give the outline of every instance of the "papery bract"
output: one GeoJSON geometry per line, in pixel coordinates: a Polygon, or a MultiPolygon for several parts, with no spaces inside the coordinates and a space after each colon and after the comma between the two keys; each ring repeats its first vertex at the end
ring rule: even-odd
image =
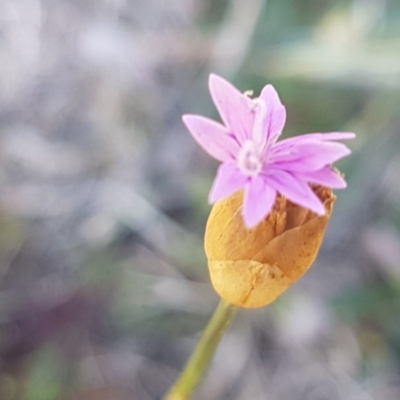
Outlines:
{"type": "Polygon", "coordinates": [[[313,185],[313,192],[323,204],[326,211],[324,215],[318,215],[307,209],[292,203],[283,196],[278,195],[274,205],[268,217],[251,230],[247,229],[239,212],[242,206],[242,191],[214,204],[208,219],[205,235],[205,248],[212,285],[218,294],[229,303],[242,307],[251,308],[263,307],[271,303],[300,278],[311,266],[318,254],[326,228],[332,213],[335,197],[331,189],[313,185]]]}
{"type": "Polygon", "coordinates": [[[355,138],[354,133],[348,132],[317,133],[307,134],[276,142],[282,132],[286,118],[286,111],[272,85],[266,85],[258,98],[252,99],[238,90],[226,80],[211,73],[209,80],[210,93],[222,119],[222,124],[202,116],[194,115],[183,115],[183,121],[194,138],[210,155],[221,162],[209,196],[211,204],[226,198],[240,190],[244,189],[243,214],[246,228],[252,228],[259,224],[270,212],[279,193],[297,205],[305,207],[319,215],[324,215],[326,211],[324,205],[311,189],[310,183],[337,189],[347,187],[343,177],[330,165],[351,153],[344,144],[335,141],[355,138]]]}

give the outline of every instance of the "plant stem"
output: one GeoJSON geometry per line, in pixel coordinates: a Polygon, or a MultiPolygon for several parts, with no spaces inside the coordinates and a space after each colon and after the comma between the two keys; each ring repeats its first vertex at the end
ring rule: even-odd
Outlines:
{"type": "Polygon", "coordinates": [[[174,385],[167,394],[164,400],[189,400],[192,393],[203,376],[213,357],[215,351],[226,329],[236,313],[237,307],[221,299],[201,338],[195,350],[186,365],[180,376],[174,385]]]}

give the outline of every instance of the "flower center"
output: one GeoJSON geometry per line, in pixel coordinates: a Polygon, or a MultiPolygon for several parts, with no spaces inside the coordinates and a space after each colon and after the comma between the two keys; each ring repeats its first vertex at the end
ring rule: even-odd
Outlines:
{"type": "Polygon", "coordinates": [[[252,140],[246,140],[243,145],[238,155],[238,166],[242,173],[249,176],[253,176],[257,175],[261,172],[263,164],[263,160],[262,153],[259,151],[261,150],[258,144],[252,140]]]}
{"type": "Polygon", "coordinates": [[[246,140],[242,145],[242,147],[238,155],[238,166],[242,173],[249,176],[253,176],[257,175],[261,172],[264,162],[264,156],[267,139],[265,131],[265,120],[267,113],[267,108],[265,102],[259,98],[253,99],[253,106],[252,110],[254,113],[254,120],[251,135],[251,139],[246,140]]]}

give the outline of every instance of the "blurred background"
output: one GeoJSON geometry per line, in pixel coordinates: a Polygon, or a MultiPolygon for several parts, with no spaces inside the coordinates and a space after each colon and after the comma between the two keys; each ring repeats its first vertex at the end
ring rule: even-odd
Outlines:
{"type": "Polygon", "coordinates": [[[242,310],[222,342],[209,374],[197,392],[196,399],[275,400],[393,400],[400,399],[400,2],[396,0],[39,0],[0,0],[0,400],[159,400],[178,375],[219,299],[210,286],[202,242],[209,207],[207,197],[217,166],[194,142],[181,123],[181,114],[191,112],[218,118],[207,89],[207,77],[212,70],[230,80],[240,89],[258,92],[267,83],[274,83],[289,114],[284,136],[313,132],[348,130],[357,132],[357,140],[349,142],[354,155],[338,164],[348,180],[348,190],[338,192],[338,200],[320,256],[311,271],[268,309],[242,310]]]}

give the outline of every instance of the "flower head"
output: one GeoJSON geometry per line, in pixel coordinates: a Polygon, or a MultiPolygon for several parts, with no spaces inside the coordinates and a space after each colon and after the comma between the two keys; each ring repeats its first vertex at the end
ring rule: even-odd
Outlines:
{"type": "Polygon", "coordinates": [[[211,73],[209,80],[210,93],[222,119],[223,124],[199,115],[183,115],[183,121],[194,138],[211,156],[222,162],[219,168],[209,196],[210,204],[224,199],[239,191],[244,189],[243,216],[247,228],[254,227],[267,217],[274,205],[279,193],[297,205],[304,207],[320,215],[324,215],[326,211],[322,202],[311,188],[310,183],[338,189],[346,187],[346,183],[342,177],[331,165],[338,160],[351,153],[347,146],[335,141],[355,138],[354,133],[346,132],[318,133],[308,134],[276,142],[282,132],[286,118],[286,111],[272,85],[266,85],[258,98],[253,99],[242,93],[226,80],[211,73]]]}

